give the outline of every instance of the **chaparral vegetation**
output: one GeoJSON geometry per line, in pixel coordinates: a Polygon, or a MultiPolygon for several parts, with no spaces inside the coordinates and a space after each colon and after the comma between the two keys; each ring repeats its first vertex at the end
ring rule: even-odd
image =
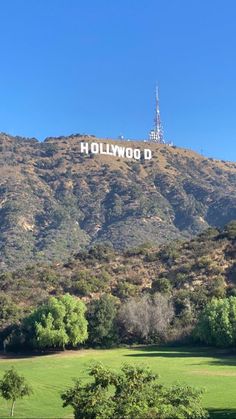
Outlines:
{"type": "MultiPolygon", "coordinates": [[[[43,142],[0,134],[1,162],[0,191],[2,198],[0,209],[1,238],[0,279],[0,347],[2,351],[0,362],[0,392],[5,404],[0,407],[2,417],[15,414],[19,417],[64,417],[108,419],[150,418],[203,419],[210,414],[212,418],[235,417],[234,353],[236,342],[236,251],[235,193],[236,167],[234,163],[220,162],[204,158],[193,152],[163,145],[150,145],[153,159],[145,160],[145,151],[140,144],[133,145],[137,150],[142,149],[139,161],[100,154],[102,142],[91,137],[76,135],[66,138],[48,138],[43,142]],[[89,152],[81,153],[81,143],[87,144],[89,152]],[[90,366],[92,360],[103,364],[90,366]],[[140,361],[147,361],[147,365],[141,366],[140,361]]],[[[112,150],[117,145],[110,142],[112,150]]]]}
{"type": "Polygon", "coordinates": [[[1,273],[0,316],[0,339],[4,356],[0,363],[0,390],[7,403],[1,414],[17,412],[17,417],[54,417],[53,408],[59,417],[66,416],[66,410],[73,412],[75,418],[179,418],[206,418],[210,414],[212,418],[223,418],[224,411],[230,414],[236,410],[231,392],[236,391],[232,382],[235,373],[236,313],[235,257],[236,222],[231,222],[222,230],[210,229],[191,241],[179,241],[157,248],[147,244],[118,254],[111,246],[100,244],[80,252],[65,263],[46,265],[38,264],[14,271],[1,273]],[[65,351],[65,357],[53,355],[51,351],[65,351]],[[134,349],[110,349],[126,345],[131,345],[134,349]],[[38,403],[38,390],[44,401],[39,409],[38,403]],[[6,358],[14,352],[12,362],[6,358]],[[50,408],[51,398],[56,407],[50,408]],[[207,345],[208,349],[199,347],[199,344],[207,345]],[[66,350],[80,350],[71,354],[66,350]],[[95,360],[103,363],[95,366],[95,360]],[[88,370],[92,378],[88,382],[88,370]],[[226,381],[230,381],[230,392],[226,381]],[[151,345],[160,345],[158,349],[151,345]],[[168,344],[175,345],[168,349],[168,344]],[[26,358],[36,356],[33,360],[26,358]]]}

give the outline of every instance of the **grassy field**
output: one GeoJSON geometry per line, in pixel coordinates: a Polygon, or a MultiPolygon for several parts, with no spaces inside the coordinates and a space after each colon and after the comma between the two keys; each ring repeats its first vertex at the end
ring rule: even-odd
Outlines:
{"type": "MultiPolygon", "coordinates": [[[[88,379],[88,368],[93,362],[101,361],[106,365],[114,369],[118,369],[125,362],[149,365],[154,371],[160,375],[160,381],[166,384],[181,383],[190,384],[197,387],[205,388],[206,392],[203,399],[204,406],[211,410],[211,418],[218,419],[226,418],[231,419],[236,419],[236,355],[228,354],[223,351],[213,351],[212,349],[183,347],[179,348],[163,348],[151,347],[147,348],[127,348],[108,350],[92,350],[74,351],[36,357],[0,358],[0,376],[8,368],[14,365],[16,369],[26,377],[34,390],[34,394],[26,399],[16,403],[15,417],[22,418],[72,418],[72,412],[69,408],[63,409],[59,393],[72,384],[73,377],[79,377],[84,380],[88,379]]],[[[6,417],[9,412],[9,404],[1,399],[0,406],[0,418],[6,417]]]]}

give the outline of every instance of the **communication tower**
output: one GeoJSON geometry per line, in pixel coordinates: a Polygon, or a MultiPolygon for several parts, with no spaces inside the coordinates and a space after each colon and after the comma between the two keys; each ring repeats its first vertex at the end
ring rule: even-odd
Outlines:
{"type": "Polygon", "coordinates": [[[160,113],[159,98],[159,90],[158,86],[156,86],[155,105],[155,111],[154,124],[154,128],[150,131],[149,136],[149,141],[152,142],[161,144],[165,144],[163,129],[161,119],[160,113]]]}

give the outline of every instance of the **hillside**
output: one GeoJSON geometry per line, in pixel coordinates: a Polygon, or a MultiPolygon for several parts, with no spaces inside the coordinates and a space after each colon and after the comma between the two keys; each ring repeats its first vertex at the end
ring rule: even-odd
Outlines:
{"type": "Polygon", "coordinates": [[[103,140],[75,135],[69,137],[47,138],[44,142],[1,134],[0,139],[0,233],[1,270],[8,270],[31,263],[66,260],[69,256],[94,243],[105,242],[113,245],[116,250],[131,248],[149,242],[158,245],[174,239],[187,238],[197,234],[210,226],[220,227],[236,217],[236,164],[208,159],[188,150],[162,145],[131,142],[132,147],[151,148],[153,152],[153,159],[138,161],[103,155],[86,155],[80,153],[79,145],[81,141],[118,143],[107,139],[103,140]]]}
{"type": "Polygon", "coordinates": [[[209,229],[192,240],[178,241],[157,248],[142,246],[131,251],[117,252],[108,247],[97,245],[89,250],[80,252],[65,263],[55,263],[50,266],[34,265],[11,272],[5,272],[0,275],[0,296],[1,316],[0,330],[8,324],[16,314],[16,309],[26,311],[31,307],[37,306],[50,295],[60,295],[66,292],[88,301],[98,298],[104,293],[112,294],[121,302],[132,296],[140,296],[145,290],[152,293],[159,292],[166,295],[174,301],[178,322],[181,322],[181,330],[193,323],[198,311],[202,309],[208,300],[213,297],[222,297],[236,294],[236,266],[235,262],[236,250],[236,223],[232,222],[223,230],[209,229]]]}

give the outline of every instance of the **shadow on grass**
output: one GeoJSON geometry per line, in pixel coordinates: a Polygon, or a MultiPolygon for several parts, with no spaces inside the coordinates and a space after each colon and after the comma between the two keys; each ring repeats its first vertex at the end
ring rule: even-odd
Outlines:
{"type": "Polygon", "coordinates": [[[53,355],[63,353],[63,351],[50,351],[32,352],[24,352],[20,353],[6,352],[0,351],[0,359],[8,360],[9,359],[18,359],[37,358],[43,356],[53,355]]]}
{"type": "Polygon", "coordinates": [[[236,419],[236,409],[209,409],[210,417],[210,419],[236,419]]]}
{"type": "Polygon", "coordinates": [[[143,352],[141,353],[131,353],[124,356],[131,357],[139,358],[147,357],[151,357],[178,358],[195,358],[207,357],[216,358],[216,360],[208,362],[210,364],[223,365],[229,365],[233,366],[236,365],[236,352],[231,350],[223,349],[218,349],[206,347],[172,347],[143,346],[131,348],[138,350],[143,352]]]}
{"type": "MultiPolygon", "coordinates": [[[[211,361],[210,360],[209,365],[218,366],[226,366],[235,367],[236,365],[236,355],[233,356],[232,354],[228,356],[223,356],[217,359],[218,360],[211,361]]],[[[236,415],[235,414],[235,419],[236,419],[236,415]]]]}

